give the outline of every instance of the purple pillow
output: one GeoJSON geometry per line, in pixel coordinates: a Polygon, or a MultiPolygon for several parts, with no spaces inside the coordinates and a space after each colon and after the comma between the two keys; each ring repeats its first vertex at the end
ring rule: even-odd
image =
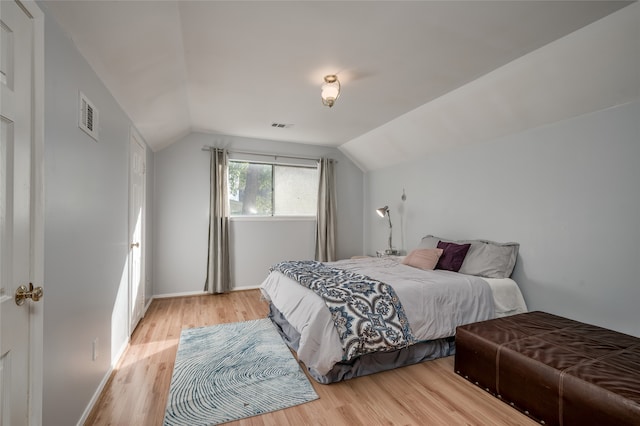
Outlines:
{"type": "Polygon", "coordinates": [[[471,245],[472,244],[458,244],[447,242],[439,241],[436,248],[443,249],[443,252],[439,259],[435,269],[450,270],[448,271],[458,272],[471,245]]]}

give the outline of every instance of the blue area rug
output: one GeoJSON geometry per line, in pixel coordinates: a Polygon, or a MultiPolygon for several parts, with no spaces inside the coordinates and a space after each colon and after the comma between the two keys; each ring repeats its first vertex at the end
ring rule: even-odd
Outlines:
{"type": "Polygon", "coordinates": [[[283,409],[317,399],[317,395],[295,359],[269,319],[249,321],[182,330],[175,363],[164,421],[164,425],[213,425],[283,409]]]}

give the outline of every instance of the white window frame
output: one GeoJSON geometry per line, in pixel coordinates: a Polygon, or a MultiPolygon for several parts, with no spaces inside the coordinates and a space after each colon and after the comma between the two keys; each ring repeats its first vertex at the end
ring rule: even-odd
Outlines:
{"type": "MultiPolygon", "coordinates": [[[[229,157],[229,163],[234,162],[244,162],[260,164],[265,164],[273,166],[283,166],[296,167],[313,168],[317,169],[318,165],[318,160],[309,158],[299,158],[264,154],[236,153],[230,152],[229,157]]],[[[317,212],[312,215],[278,215],[274,214],[268,215],[234,215],[230,214],[230,220],[240,222],[263,221],[315,221],[317,218],[317,212]]]]}

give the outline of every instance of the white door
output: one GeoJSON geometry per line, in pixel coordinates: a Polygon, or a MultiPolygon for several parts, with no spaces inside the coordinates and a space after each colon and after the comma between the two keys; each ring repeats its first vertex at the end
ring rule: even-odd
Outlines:
{"type": "Polygon", "coordinates": [[[129,234],[130,238],[129,263],[130,267],[129,276],[129,335],[133,332],[144,313],[145,285],[144,260],[145,249],[144,244],[144,210],[145,188],[145,146],[136,133],[132,129],[130,141],[130,172],[129,205],[129,234]]]}
{"type": "Polygon", "coordinates": [[[41,201],[36,182],[40,173],[34,165],[36,140],[34,116],[37,105],[34,101],[34,82],[38,77],[34,70],[34,21],[21,6],[12,1],[1,1],[0,6],[1,57],[0,62],[0,234],[0,425],[24,425],[37,421],[32,414],[30,404],[38,390],[33,388],[34,379],[33,348],[42,344],[34,343],[34,330],[32,322],[36,311],[41,312],[42,306],[34,306],[42,290],[35,281],[41,278],[34,254],[39,250],[37,230],[41,225],[35,214],[36,205],[41,201]],[[23,293],[20,306],[16,297],[17,291],[23,293]],[[29,287],[31,283],[35,283],[39,293],[29,287]]]}

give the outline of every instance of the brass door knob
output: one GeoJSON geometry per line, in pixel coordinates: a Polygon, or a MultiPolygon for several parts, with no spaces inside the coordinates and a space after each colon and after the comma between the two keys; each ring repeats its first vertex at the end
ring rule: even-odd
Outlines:
{"type": "Polygon", "coordinates": [[[33,284],[29,282],[29,287],[22,285],[17,288],[15,295],[15,301],[18,306],[24,305],[25,300],[29,298],[36,302],[40,300],[43,296],[43,288],[39,286],[39,287],[34,288],[33,284]]]}
{"type": "Polygon", "coordinates": [[[131,248],[138,247],[140,246],[140,243],[138,242],[134,243],[131,243],[131,248]]]}

